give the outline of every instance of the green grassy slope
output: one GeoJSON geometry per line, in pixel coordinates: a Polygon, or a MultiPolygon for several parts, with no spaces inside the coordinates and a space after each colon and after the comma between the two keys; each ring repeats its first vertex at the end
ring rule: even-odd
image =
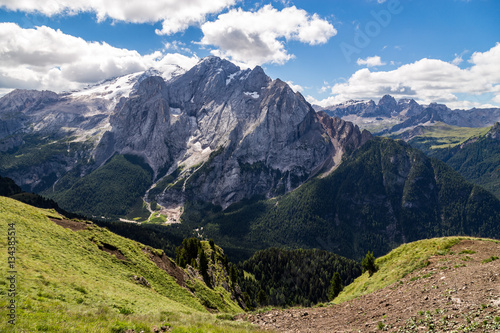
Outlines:
{"type": "Polygon", "coordinates": [[[222,290],[212,290],[200,283],[194,282],[193,292],[179,286],[171,276],[156,266],[149,258],[147,251],[157,251],[135,242],[121,237],[89,223],[84,230],[76,231],[61,227],[49,220],[48,216],[60,218],[55,211],[38,209],[8,198],[0,197],[0,271],[2,275],[0,282],[0,332],[34,332],[38,331],[57,332],[122,332],[127,328],[151,332],[154,325],[168,324],[174,327],[174,332],[238,332],[247,330],[235,323],[223,322],[207,312],[200,299],[207,300],[220,311],[234,313],[239,309],[222,290]],[[16,239],[15,266],[16,272],[16,326],[12,327],[7,321],[9,299],[7,292],[9,288],[6,278],[8,267],[7,239],[8,225],[14,223],[16,239]],[[119,250],[118,257],[102,250],[98,247],[119,250]],[[145,278],[150,287],[137,282],[133,276],[145,278]]]}
{"type": "MultiPolygon", "coordinates": [[[[433,126],[421,126],[422,133],[411,139],[409,142],[412,146],[425,152],[429,152],[430,150],[454,147],[473,137],[477,137],[482,136],[489,131],[490,127],[481,128],[459,127],[450,125],[443,123],[437,123],[433,126]]],[[[394,138],[401,138],[405,133],[392,137],[394,138]]]]}
{"type": "MultiPolygon", "coordinates": [[[[369,294],[398,282],[402,278],[414,271],[427,266],[429,264],[428,259],[432,256],[446,254],[452,246],[465,239],[473,239],[466,237],[447,237],[443,238],[436,238],[423,240],[405,244],[400,246],[389,253],[376,259],[375,263],[378,267],[378,271],[370,277],[367,271],[349,285],[345,287],[338,297],[334,299],[333,303],[338,304],[359,297],[359,296],[369,294]]],[[[500,242],[496,240],[484,239],[484,241],[489,241],[500,242]]]]}
{"type": "Polygon", "coordinates": [[[368,272],[364,273],[345,288],[333,302],[338,304],[360,296],[371,293],[390,285],[402,278],[416,269],[425,267],[429,257],[436,254],[440,251],[445,251],[455,244],[459,242],[460,238],[456,237],[447,237],[445,238],[435,238],[418,241],[402,245],[383,256],[376,259],[375,263],[379,269],[374,275],[370,277],[368,272]]]}

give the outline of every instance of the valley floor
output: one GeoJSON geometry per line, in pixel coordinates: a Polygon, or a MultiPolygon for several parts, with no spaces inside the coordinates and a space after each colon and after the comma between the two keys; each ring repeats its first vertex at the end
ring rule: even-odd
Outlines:
{"type": "Polygon", "coordinates": [[[500,254],[500,243],[480,240],[463,240],[452,248],[430,258],[428,267],[415,271],[393,284],[376,292],[362,296],[338,305],[303,309],[274,310],[269,312],[243,315],[241,319],[249,321],[269,331],[286,332],[415,332],[500,332],[500,260],[495,260],[500,254]]]}

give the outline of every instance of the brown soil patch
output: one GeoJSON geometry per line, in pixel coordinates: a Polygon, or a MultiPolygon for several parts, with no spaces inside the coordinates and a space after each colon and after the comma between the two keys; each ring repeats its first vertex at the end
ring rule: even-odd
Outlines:
{"type": "Polygon", "coordinates": [[[90,225],[85,222],[81,221],[76,221],[64,219],[56,219],[50,218],[50,220],[60,226],[71,229],[73,231],[78,231],[86,229],[86,228],[90,225]]]}
{"type": "Polygon", "coordinates": [[[116,258],[120,260],[127,260],[129,259],[125,256],[123,254],[118,248],[110,244],[104,243],[100,246],[99,247],[100,250],[104,251],[113,255],[115,255],[116,258]]]}
{"type": "Polygon", "coordinates": [[[152,253],[150,249],[146,248],[142,251],[149,256],[150,260],[154,262],[159,268],[167,272],[171,276],[175,278],[177,283],[182,287],[186,287],[185,281],[189,279],[185,272],[179,267],[168,257],[164,254],[163,252],[161,256],[155,253],[152,253]]]}
{"type": "Polygon", "coordinates": [[[464,240],[452,248],[448,254],[430,257],[430,265],[407,276],[399,282],[378,291],[338,305],[304,309],[275,310],[265,313],[244,315],[240,317],[258,325],[264,329],[277,332],[415,332],[500,332],[500,259],[486,263],[482,261],[492,257],[500,257],[500,244],[495,242],[474,240],[464,240]]]}

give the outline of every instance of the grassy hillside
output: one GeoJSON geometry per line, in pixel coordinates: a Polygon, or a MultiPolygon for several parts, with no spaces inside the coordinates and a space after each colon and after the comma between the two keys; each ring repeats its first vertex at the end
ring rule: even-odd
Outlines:
{"type": "Polygon", "coordinates": [[[413,271],[426,266],[430,257],[439,253],[444,253],[451,247],[459,242],[461,238],[455,237],[448,237],[444,238],[436,238],[418,241],[402,245],[383,256],[376,259],[375,263],[378,267],[378,271],[370,277],[368,272],[366,272],[345,288],[333,302],[338,304],[360,296],[371,293],[395,283],[413,271]]]}
{"type": "Polygon", "coordinates": [[[223,212],[208,205],[193,204],[186,206],[183,218],[185,223],[194,227],[203,226],[203,235],[212,238],[235,258],[244,258],[254,251],[269,247],[306,248],[320,248],[358,261],[370,250],[379,256],[404,243],[432,237],[462,235],[500,237],[500,227],[497,220],[500,215],[500,201],[483,189],[469,183],[444,163],[427,157],[421,152],[404,143],[389,139],[377,138],[368,142],[348,158],[328,177],[309,181],[291,193],[271,200],[260,200],[233,205],[223,212]]]}
{"type": "MultiPolygon", "coordinates": [[[[437,123],[432,126],[418,126],[419,131],[417,135],[412,138],[408,141],[412,146],[427,153],[431,150],[454,147],[473,137],[477,137],[482,136],[489,131],[490,127],[480,128],[461,127],[449,125],[444,123],[437,123]]],[[[390,136],[396,139],[404,138],[403,137],[408,134],[406,132],[395,136],[390,136]]],[[[410,132],[417,130],[415,129],[407,131],[410,132]]]]}
{"type": "Polygon", "coordinates": [[[210,290],[200,281],[188,282],[191,291],[180,286],[173,277],[157,266],[150,258],[155,254],[159,256],[160,252],[136,242],[123,238],[90,223],[60,220],[72,224],[75,231],[58,225],[48,218],[62,219],[55,211],[35,208],[5,197],[0,197],[0,267],[3,277],[0,283],[0,332],[38,331],[55,332],[123,332],[128,328],[152,333],[152,326],[166,325],[173,327],[173,332],[243,332],[249,329],[238,324],[222,320],[210,314],[202,304],[209,304],[215,311],[233,313],[240,311],[238,306],[230,300],[230,295],[222,289],[210,290]],[[13,268],[8,267],[7,234],[9,226],[15,229],[16,243],[15,247],[16,293],[16,327],[8,323],[9,285],[4,275],[13,268]]]}
{"type": "Polygon", "coordinates": [[[300,308],[270,311],[254,314],[247,314],[245,318],[264,327],[273,327],[279,332],[479,332],[500,332],[500,323],[498,287],[500,240],[459,237],[432,239],[406,244],[376,260],[380,269],[370,277],[368,272],[356,279],[352,285],[346,287],[334,304],[312,308],[300,308]]]}

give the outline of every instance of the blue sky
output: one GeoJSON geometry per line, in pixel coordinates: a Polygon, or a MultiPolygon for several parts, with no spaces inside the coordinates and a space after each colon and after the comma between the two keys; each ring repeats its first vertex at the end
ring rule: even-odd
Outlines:
{"type": "Polygon", "coordinates": [[[15,88],[46,89],[57,91],[80,88],[107,78],[143,70],[152,66],[162,69],[169,64],[175,64],[187,69],[203,57],[213,54],[226,58],[243,67],[261,65],[268,75],[288,82],[312,102],[324,105],[339,103],[349,99],[378,99],[388,92],[398,98],[413,98],[422,103],[439,102],[458,108],[500,105],[500,0],[332,0],[328,1],[310,0],[252,1],[224,0],[162,0],[118,1],[54,0],[50,1],[28,0],[0,0],[0,95],[15,88]]]}

